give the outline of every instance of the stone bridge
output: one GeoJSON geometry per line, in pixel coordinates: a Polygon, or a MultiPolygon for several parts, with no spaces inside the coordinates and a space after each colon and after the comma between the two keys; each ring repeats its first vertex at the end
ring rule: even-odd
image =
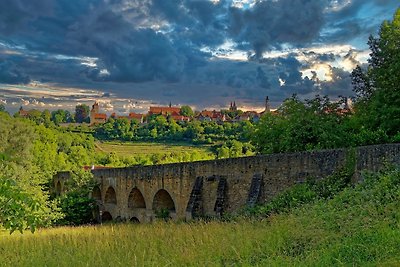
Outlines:
{"type": "MultiPolygon", "coordinates": [[[[115,219],[128,220],[139,222],[151,222],[162,212],[174,220],[189,220],[195,217],[204,216],[220,216],[225,212],[234,213],[244,207],[266,202],[278,193],[295,184],[304,182],[308,177],[323,178],[342,167],[351,159],[354,163],[354,182],[362,179],[361,171],[365,170],[376,171],[387,163],[400,164],[400,144],[386,144],[380,145],[360,147],[352,149],[341,149],[294,153],[256,156],[216,160],[146,166],[135,166],[123,168],[96,169],[92,171],[96,185],[90,195],[97,200],[99,211],[96,217],[102,221],[115,219]]],[[[56,174],[53,181],[56,194],[62,194],[68,187],[69,172],[61,172],[56,174]]]]}

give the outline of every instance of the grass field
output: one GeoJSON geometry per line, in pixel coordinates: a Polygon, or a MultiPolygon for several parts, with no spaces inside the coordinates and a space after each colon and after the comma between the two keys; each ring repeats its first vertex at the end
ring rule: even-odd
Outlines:
{"type": "Polygon", "coordinates": [[[227,223],[219,222],[184,224],[157,223],[146,225],[130,225],[124,224],[93,227],[59,228],[43,230],[33,234],[2,236],[0,242],[1,266],[377,266],[398,266],[400,262],[400,231],[386,226],[375,229],[362,229],[353,232],[341,233],[332,229],[325,229],[313,219],[305,221],[295,216],[279,216],[266,221],[251,221],[245,220],[227,223]]]}
{"type": "Polygon", "coordinates": [[[195,152],[203,153],[212,154],[210,147],[204,146],[196,146],[185,143],[174,143],[170,144],[164,143],[136,142],[122,142],[114,141],[102,142],[98,141],[96,144],[96,149],[99,151],[108,153],[113,152],[120,156],[135,156],[155,154],[163,153],[161,154],[178,153],[186,152],[189,153],[195,152]]]}

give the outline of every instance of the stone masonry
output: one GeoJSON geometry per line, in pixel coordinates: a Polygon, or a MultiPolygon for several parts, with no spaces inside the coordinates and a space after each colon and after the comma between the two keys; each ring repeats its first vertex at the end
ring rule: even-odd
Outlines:
{"type": "MultiPolygon", "coordinates": [[[[386,144],[380,145],[360,147],[353,149],[340,149],[293,153],[276,154],[226,159],[147,166],[138,166],[92,170],[93,175],[97,185],[93,190],[91,196],[97,200],[99,210],[95,216],[100,220],[118,219],[145,222],[150,222],[156,218],[157,211],[164,210],[169,210],[169,216],[174,220],[189,220],[195,217],[204,216],[220,216],[224,213],[234,213],[245,207],[267,202],[280,192],[295,184],[304,182],[308,177],[323,178],[344,166],[349,158],[353,158],[355,171],[354,182],[362,180],[362,170],[378,171],[386,164],[400,164],[400,144],[386,144]]],[[[69,176],[69,172],[60,172],[54,176],[54,190],[56,194],[62,194],[65,190],[69,176]]]]}

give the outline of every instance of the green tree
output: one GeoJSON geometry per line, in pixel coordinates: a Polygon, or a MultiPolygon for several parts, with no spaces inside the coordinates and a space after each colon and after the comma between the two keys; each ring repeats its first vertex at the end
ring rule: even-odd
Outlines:
{"type": "Polygon", "coordinates": [[[49,110],[45,109],[42,113],[41,116],[42,122],[47,126],[49,126],[51,122],[51,114],[49,110]]]}
{"type": "Polygon", "coordinates": [[[64,110],[61,109],[51,112],[51,120],[57,125],[59,125],[61,123],[73,122],[71,121],[73,120],[71,114],[68,110],[64,110]]]}
{"type": "Polygon", "coordinates": [[[89,106],[88,106],[85,104],[80,104],[75,107],[75,121],[79,123],[86,122],[88,121],[89,111],[90,111],[89,106]]]}
{"type": "Polygon", "coordinates": [[[395,13],[392,21],[385,21],[382,23],[378,37],[370,36],[368,44],[371,51],[367,72],[363,72],[359,67],[354,70],[352,74],[352,78],[354,89],[358,96],[357,101],[356,108],[360,117],[365,125],[370,129],[380,128],[392,136],[397,134],[400,130],[400,36],[400,7],[395,13]]]}
{"type": "Polygon", "coordinates": [[[252,135],[252,139],[258,151],[262,153],[275,153],[291,151],[302,151],[316,149],[325,149],[330,148],[345,147],[353,145],[352,140],[346,128],[347,124],[345,123],[348,119],[348,115],[339,113],[339,107],[340,103],[331,103],[327,97],[323,97],[317,96],[313,99],[304,102],[299,100],[295,95],[292,98],[286,99],[279,109],[277,114],[269,113],[264,115],[256,126],[252,135]]]}
{"type": "Polygon", "coordinates": [[[17,184],[14,180],[0,177],[0,223],[5,229],[10,230],[11,233],[17,230],[21,232],[28,228],[33,232],[35,231],[36,227],[40,225],[40,218],[36,215],[40,208],[40,203],[30,194],[26,192],[21,188],[17,184]]]}
{"type": "MultiPolygon", "coordinates": [[[[37,126],[30,121],[11,118],[7,113],[0,113],[0,153],[2,156],[0,162],[0,174],[2,191],[0,194],[0,202],[2,217],[2,225],[11,230],[22,230],[27,227],[32,229],[39,225],[46,225],[57,219],[61,216],[53,202],[49,200],[48,193],[42,188],[48,181],[47,170],[42,170],[36,163],[37,159],[34,156],[34,151],[37,144],[39,135],[35,131],[36,127],[44,127],[43,125],[37,126]]],[[[42,166],[50,166],[46,164],[42,166]]]]}
{"type": "Polygon", "coordinates": [[[37,123],[38,124],[39,124],[43,123],[42,112],[36,109],[31,109],[33,110],[29,110],[28,114],[28,118],[33,121],[37,123]]]}
{"type": "Polygon", "coordinates": [[[184,116],[191,117],[195,116],[194,115],[194,113],[191,107],[187,105],[185,105],[181,107],[180,114],[184,116]]]}

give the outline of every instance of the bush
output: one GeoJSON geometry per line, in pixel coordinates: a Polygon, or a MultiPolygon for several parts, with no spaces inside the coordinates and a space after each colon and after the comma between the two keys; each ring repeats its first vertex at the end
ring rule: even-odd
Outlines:
{"type": "Polygon", "coordinates": [[[170,213],[169,209],[165,208],[160,209],[155,211],[156,218],[161,219],[168,220],[170,217],[170,213]]]}
{"type": "Polygon", "coordinates": [[[93,210],[95,205],[95,201],[93,199],[89,198],[87,193],[76,191],[72,191],[60,197],[59,201],[59,205],[65,217],[57,222],[58,224],[65,225],[79,225],[93,223],[93,210]]]}

